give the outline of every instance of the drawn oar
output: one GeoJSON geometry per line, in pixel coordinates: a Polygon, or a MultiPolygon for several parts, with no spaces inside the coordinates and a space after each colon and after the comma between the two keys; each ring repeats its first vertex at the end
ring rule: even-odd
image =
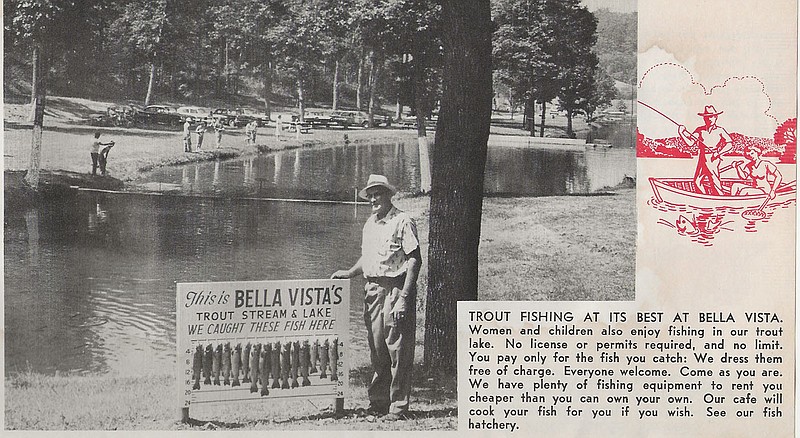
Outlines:
{"type": "MultiPolygon", "coordinates": [[[[637,100],[638,103],[650,109],[668,120],[674,124],[679,127],[683,126],[662,112],[655,108],[639,100],[637,100]]],[[[693,134],[689,133],[689,137],[693,139],[692,140],[696,142],[698,140],[693,134]]]]}

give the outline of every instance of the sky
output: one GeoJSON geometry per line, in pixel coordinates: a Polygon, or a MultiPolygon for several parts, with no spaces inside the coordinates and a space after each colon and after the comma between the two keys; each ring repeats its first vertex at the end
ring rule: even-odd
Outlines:
{"type": "Polygon", "coordinates": [[[637,11],[637,0],[582,0],[582,4],[588,7],[589,10],[592,11],[603,8],[606,8],[612,11],[626,13],[637,11]]]}

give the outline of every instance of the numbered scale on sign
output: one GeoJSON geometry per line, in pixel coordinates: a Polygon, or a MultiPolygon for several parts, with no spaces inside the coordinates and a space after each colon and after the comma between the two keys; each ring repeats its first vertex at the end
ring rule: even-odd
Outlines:
{"type": "Polygon", "coordinates": [[[305,338],[237,339],[220,341],[210,340],[193,342],[190,348],[184,350],[184,408],[194,403],[208,403],[212,402],[258,400],[262,397],[280,398],[302,396],[325,396],[344,397],[345,380],[344,343],[336,336],[310,336],[305,338]]]}

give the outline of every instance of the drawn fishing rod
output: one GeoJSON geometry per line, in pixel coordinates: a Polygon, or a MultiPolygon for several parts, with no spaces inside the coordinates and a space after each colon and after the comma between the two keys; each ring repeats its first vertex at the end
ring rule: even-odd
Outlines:
{"type": "MultiPolygon", "coordinates": [[[[680,128],[682,126],[686,127],[680,124],[662,112],[655,108],[639,100],[637,100],[638,103],[650,109],[668,120],[680,128]]],[[[687,129],[688,136],[696,143],[699,139],[695,137],[692,133],[688,133],[687,129]]]]}

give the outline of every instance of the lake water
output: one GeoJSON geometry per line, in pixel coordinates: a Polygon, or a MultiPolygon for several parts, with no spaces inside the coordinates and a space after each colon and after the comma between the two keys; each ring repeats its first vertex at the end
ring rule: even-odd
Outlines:
{"type": "MultiPolygon", "coordinates": [[[[221,162],[206,162],[175,168],[161,168],[141,182],[147,189],[159,191],[172,190],[196,194],[255,195],[262,197],[343,200],[354,200],[354,190],[363,184],[371,173],[383,174],[402,191],[413,193],[420,191],[419,153],[416,143],[404,143],[360,145],[343,145],[324,148],[298,149],[221,162]]],[[[581,149],[541,149],[526,147],[497,146],[489,148],[486,167],[485,193],[489,195],[544,196],[590,193],[619,184],[626,176],[635,177],[634,150],[617,148],[581,149]]]]}
{"type": "MultiPolygon", "coordinates": [[[[174,364],[175,321],[175,282],[312,278],[327,278],[333,270],[349,267],[359,256],[361,227],[369,213],[368,207],[338,204],[288,203],[218,197],[123,195],[76,192],[73,197],[43,206],[5,210],[5,373],[28,370],[45,373],[63,372],[85,374],[109,372],[122,375],[172,372],[174,364]]],[[[227,162],[207,163],[161,170],[140,183],[175,188],[184,192],[353,200],[353,188],[362,185],[369,173],[384,173],[404,191],[417,191],[419,174],[416,144],[363,145],[289,151],[227,162]]],[[[625,175],[636,175],[632,150],[549,151],[492,146],[487,165],[486,192],[534,196],[589,192],[619,183],[625,175]]],[[[351,326],[359,329],[350,335],[353,342],[366,342],[361,320],[361,279],[352,283],[351,326]]]]}

